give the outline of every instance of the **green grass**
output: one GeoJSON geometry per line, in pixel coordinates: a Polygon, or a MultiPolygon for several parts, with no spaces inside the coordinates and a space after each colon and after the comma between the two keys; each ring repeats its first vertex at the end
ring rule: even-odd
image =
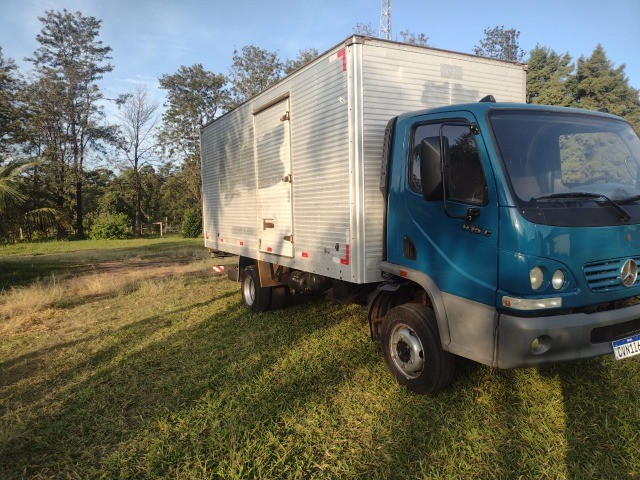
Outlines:
{"type": "Polygon", "coordinates": [[[282,311],[252,314],[242,308],[238,284],[209,274],[211,262],[196,258],[189,244],[180,246],[167,243],[168,252],[158,249],[157,257],[168,258],[171,250],[184,252],[172,258],[178,265],[170,274],[141,280],[135,287],[106,298],[90,298],[0,321],[10,326],[0,338],[0,478],[243,478],[404,478],[569,478],[640,478],[640,362],[635,358],[620,362],[603,358],[540,369],[502,371],[462,361],[452,388],[435,397],[416,396],[397,386],[387,371],[377,346],[369,341],[365,311],[359,306],[330,303],[321,299],[299,299],[282,311]]]}
{"type": "Polygon", "coordinates": [[[94,240],[30,243],[23,243],[0,247],[0,290],[13,286],[25,286],[39,279],[57,275],[64,278],[91,271],[100,263],[129,260],[148,260],[156,258],[174,258],[191,259],[190,255],[203,258],[207,253],[202,239],[188,239],[171,237],[148,239],[114,240],[94,240]]]}

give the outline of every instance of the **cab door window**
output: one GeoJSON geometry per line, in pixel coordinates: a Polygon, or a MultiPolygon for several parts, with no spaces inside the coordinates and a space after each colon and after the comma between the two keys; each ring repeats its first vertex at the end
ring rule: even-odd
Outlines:
{"type": "Polygon", "coordinates": [[[411,158],[409,164],[408,186],[413,191],[422,194],[422,186],[420,170],[420,144],[425,139],[428,143],[440,145],[440,140],[445,143],[445,154],[449,154],[445,159],[445,176],[447,200],[466,204],[481,205],[486,204],[486,197],[487,183],[478,153],[474,135],[467,125],[457,125],[437,123],[419,125],[415,128],[412,138],[411,158]]]}
{"type": "Polygon", "coordinates": [[[456,202],[477,205],[482,205],[486,203],[486,195],[487,185],[474,135],[467,125],[444,125],[442,131],[442,138],[448,145],[449,158],[444,160],[447,166],[445,170],[447,199],[456,202]]]}

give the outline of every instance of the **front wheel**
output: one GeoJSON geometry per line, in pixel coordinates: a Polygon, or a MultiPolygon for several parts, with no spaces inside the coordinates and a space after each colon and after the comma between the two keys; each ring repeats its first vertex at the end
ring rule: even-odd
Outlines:
{"type": "Polygon", "coordinates": [[[414,392],[424,394],[434,394],[446,388],[452,382],[455,365],[454,356],[442,349],[435,314],[432,309],[422,304],[408,303],[396,307],[390,310],[383,322],[381,339],[386,362],[389,369],[399,383],[414,392]]]}

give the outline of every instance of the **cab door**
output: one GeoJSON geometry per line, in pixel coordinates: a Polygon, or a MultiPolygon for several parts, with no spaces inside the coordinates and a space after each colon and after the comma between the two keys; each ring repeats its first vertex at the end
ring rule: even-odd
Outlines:
{"type": "Polygon", "coordinates": [[[389,225],[387,231],[388,261],[426,273],[443,292],[465,299],[493,306],[497,287],[498,267],[498,213],[495,181],[482,137],[479,133],[474,116],[467,112],[449,117],[427,115],[414,118],[404,131],[404,159],[393,159],[393,174],[397,176],[396,189],[389,194],[389,225]],[[427,142],[439,149],[444,170],[441,188],[432,199],[426,201],[422,194],[421,159],[422,142],[427,142]]]}

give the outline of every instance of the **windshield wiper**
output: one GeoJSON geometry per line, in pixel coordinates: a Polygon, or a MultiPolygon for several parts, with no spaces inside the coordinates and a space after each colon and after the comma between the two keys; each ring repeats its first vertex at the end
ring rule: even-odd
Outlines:
{"type": "MultiPolygon", "coordinates": [[[[539,197],[532,199],[535,200],[560,199],[565,198],[602,198],[618,212],[623,222],[627,222],[631,219],[631,215],[618,204],[605,195],[601,194],[584,192],[567,192],[565,193],[557,193],[539,197]]],[[[640,199],[639,195],[637,199],[640,199]]]]}
{"type": "Polygon", "coordinates": [[[617,201],[618,204],[628,204],[633,203],[639,200],[640,200],[640,195],[635,195],[630,197],[622,199],[617,201]]]}

